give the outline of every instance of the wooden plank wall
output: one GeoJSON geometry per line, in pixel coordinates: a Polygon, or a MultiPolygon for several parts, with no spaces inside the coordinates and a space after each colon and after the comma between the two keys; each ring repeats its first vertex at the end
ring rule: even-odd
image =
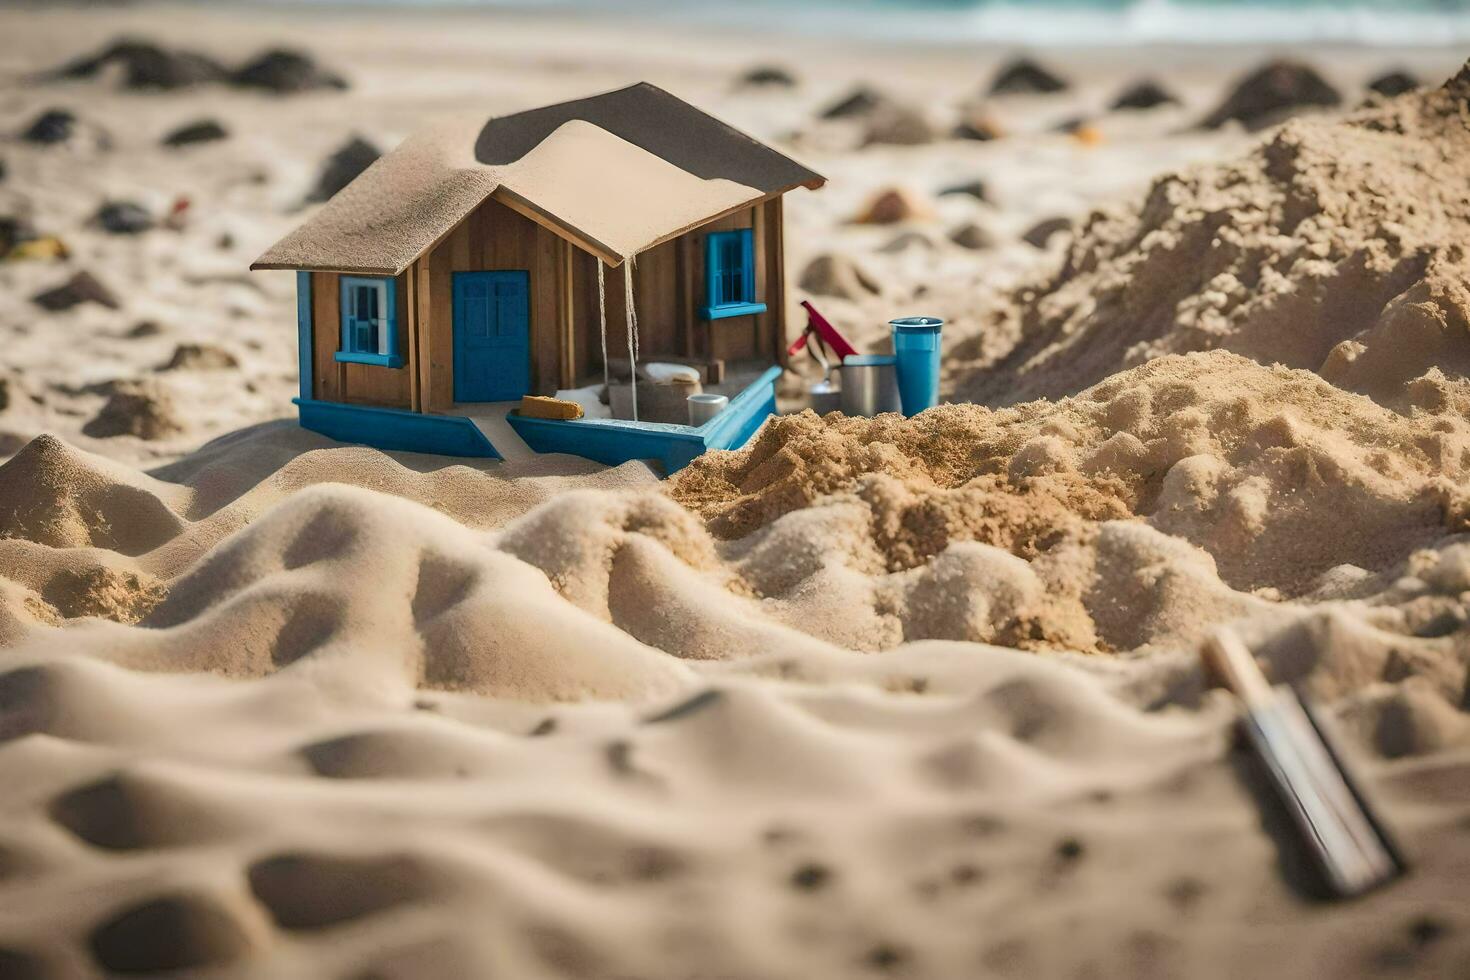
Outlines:
{"type": "Polygon", "coordinates": [[[340,275],[332,272],[314,272],[312,286],[314,391],[318,400],[408,409],[413,407],[413,389],[414,351],[411,339],[413,324],[409,313],[407,276],[397,278],[398,353],[405,361],[404,367],[400,369],[365,364],[336,362],[335,356],[340,344],[340,275]]]}
{"type": "Polygon", "coordinates": [[[449,411],[453,405],[453,272],[462,271],[526,270],[529,274],[530,294],[531,372],[533,393],[550,394],[563,385],[564,329],[559,328],[567,260],[560,237],[493,200],[487,200],[443,239],[416,265],[418,317],[424,364],[420,382],[424,411],[449,411]]]}
{"type": "MultiPolygon", "coordinates": [[[[697,359],[756,360],[777,361],[784,350],[784,275],[781,251],[781,206],[777,198],[710,223],[638,255],[635,264],[635,302],[639,323],[640,361],[671,355],[697,359]],[[710,232],[750,227],[755,237],[756,292],[769,309],[764,314],[705,321],[697,313],[705,302],[705,236],[710,232]]],[[[577,307],[572,321],[577,354],[571,365],[578,385],[599,381],[602,369],[597,307],[596,258],[574,248],[573,293],[577,307]]],[[[606,270],[609,356],[626,361],[627,341],[624,312],[624,270],[620,268],[606,270]]]]}
{"type": "MultiPolygon", "coordinates": [[[[597,259],[493,199],[482,205],[398,279],[400,369],[335,362],[340,334],[338,273],[314,272],[312,288],[314,394],[320,400],[441,412],[453,410],[453,335],[452,276],[455,271],[527,270],[530,281],[531,372],[533,391],[540,394],[599,381],[603,372],[598,320],[597,259]]],[[[700,359],[780,361],[786,344],[781,202],[778,198],[714,221],[640,255],[635,264],[635,299],[639,320],[640,360],[672,355],[700,359]],[[756,293],[768,307],[764,314],[705,321],[697,315],[706,298],[704,239],[709,232],[750,227],[755,233],[756,293]]],[[[623,268],[606,270],[608,346],[612,358],[627,359],[623,268]]]]}

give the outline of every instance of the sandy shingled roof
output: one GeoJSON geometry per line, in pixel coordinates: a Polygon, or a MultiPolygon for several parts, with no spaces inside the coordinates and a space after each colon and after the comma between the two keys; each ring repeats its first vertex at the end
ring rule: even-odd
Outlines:
{"type": "Polygon", "coordinates": [[[301,226],[270,248],[252,265],[252,269],[316,269],[384,275],[400,273],[491,195],[613,264],[726,213],[799,186],[821,187],[824,177],[658,88],[642,82],[617,91],[497,118],[461,115],[419,131],[376,162],[301,226]]]}

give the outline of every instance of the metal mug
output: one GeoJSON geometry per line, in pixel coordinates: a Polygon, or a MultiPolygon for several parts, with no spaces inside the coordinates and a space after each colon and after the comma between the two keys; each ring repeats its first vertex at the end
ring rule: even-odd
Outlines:
{"type": "Polygon", "coordinates": [[[689,416],[689,425],[699,427],[718,416],[728,406],[729,398],[724,395],[709,393],[696,393],[688,396],[687,401],[689,416]]]}
{"type": "Polygon", "coordinates": [[[841,389],[841,404],[843,413],[850,416],[871,416],[888,412],[899,412],[901,405],[897,377],[897,358],[893,355],[849,355],[843,359],[841,389]]]}

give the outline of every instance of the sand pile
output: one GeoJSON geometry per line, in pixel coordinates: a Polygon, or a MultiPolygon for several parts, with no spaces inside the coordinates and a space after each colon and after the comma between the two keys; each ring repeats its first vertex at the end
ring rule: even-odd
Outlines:
{"type": "Polygon", "coordinates": [[[1223,348],[1260,361],[1314,370],[1332,382],[1399,408],[1414,398],[1409,384],[1435,368],[1458,384],[1470,370],[1470,295],[1463,284],[1470,275],[1470,193],[1465,189],[1470,136],[1461,114],[1470,88],[1470,67],[1439,88],[1376,103],[1339,120],[1293,120],[1241,160],[1160,177],[1139,207],[1095,212],[1055,273],[1017,291],[996,330],[1015,332],[1016,343],[1002,358],[983,365],[961,363],[978,345],[961,346],[954,369],[956,395],[998,405],[1071,393],[1161,354],[1223,348]]]}
{"type": "Polygon", "coordinates": [[[1470,425],[1459,412],[1416,409],[1408,418],[1335,388],[1309,372],[1266,367],[1225,352],[1163,358],[1114,377],[1070,399],[994,410],[972,405],[945,405],[912,419],[796,416],[778,419],[745,452],[706,455],[672,481],[673,495],[706,516],[716,534],[737,538],[795,509],[840,495],[868,509],[870,532],[893,568],[924,562],[955,540],[982,541],[1030,559],[1067,541],[1078,541],[1095,522],[1131,516],[1207,551],[1225,582],[1241,590],[1298,596],[1317,587],[1320,575],[1343,566],[1380,572],[1446,534],[1464,529],[1466,500],[1462,487],[1470,461],[1470,425]]]}

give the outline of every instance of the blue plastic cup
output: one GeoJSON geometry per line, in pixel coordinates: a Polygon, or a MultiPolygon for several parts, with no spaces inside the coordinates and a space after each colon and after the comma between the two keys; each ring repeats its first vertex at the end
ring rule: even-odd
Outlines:
{"type": "Polygon", "coordinates": [[[912,416],[938,404],[941,350],[941,331],[944,320],[934,317],[916,316],[891,320],[894,350],[897,360],[897,377],[902,411],[905,416],[912,416]]]}

